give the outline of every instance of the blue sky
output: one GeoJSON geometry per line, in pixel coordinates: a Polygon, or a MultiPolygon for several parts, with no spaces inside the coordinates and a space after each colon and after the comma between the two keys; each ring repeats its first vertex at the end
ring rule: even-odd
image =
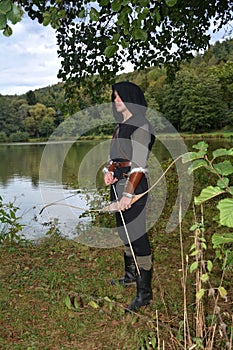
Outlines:
{"type": "MultiPolygon", "coordinates": [[[[22,21],[13,26],[13,34],[11,37],[7,38],[0,33],[0,45],[1,49],[0,62],[0,94],[4,95],[11,94],[9,95],[26,93],[27,91],[55,84],[58,82],[57,75],[60,65],[60,61],[57,55],[57,50],[55,32],[50,26],[45,27],[31,20],[26,16],[22,21]]],[[[222,38],[224,32],[222,32],[212,36],[212,43],[222,38]]],[[[131,70],[128,64],[127,71],[131,70]]]]}

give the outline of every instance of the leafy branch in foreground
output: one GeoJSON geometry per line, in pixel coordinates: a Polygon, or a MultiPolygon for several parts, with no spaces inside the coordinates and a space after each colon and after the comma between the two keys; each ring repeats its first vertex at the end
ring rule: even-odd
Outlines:
{"type": "Polygon", "coordinates": [[[22,229],[23,225],[18,222],[21,218],[17,216],[17,212],[19,208],[17,207],[12,203],[5,204],[3,201],[2,197],[0,195],[0,244],[6,242],[18,242],[22,241],[22,236],[18,233],[22,231],[22,229]]]}
{"type": "Polygon", "coordinates": [[[2,30],[4,35],[8,37],[12,35],[12,29],[10,25],[9,26],[9,22],[13,24],[14,25],[19,22],[21,21],[24,12],[23,11],[21,5],[9,0],[2,0],[0,3],[0,30],[2,30]]]}
{"type": "Polygon", "coordinates": [[[72,84],[84,82],[87,77],[93,78],[97,73],[100,77],[102,82],[109,83],[121,71],[125,68],[125,64],[130,62],[135,69],[143,69],[155,65],[165,65],[169,68],[170,76],[174,75],[181,61],[193,57],[193,53],[208,47],[210,39],[209,30],[210,26],[214,32],[229,24],[232,19],[232,1],[217,1],[213,0],[206,2],[199,0],[194,1],[162,0],[158,1],[140,0],[131,1],[105,0],[90,1],[44,0],[39,1],[23,0],[19,1],[9,0],[1,0],[0,5],[0,29],[6,35],[11,35],[12,31],[8,23],[9,19],[13,24],[22,18],[22,9],[33,20],[37,19],[44,26],[51,25],[56,31],[57,40],[59,48],[58,52],[62,66],[59,72],[59,77],[72,84]]]}

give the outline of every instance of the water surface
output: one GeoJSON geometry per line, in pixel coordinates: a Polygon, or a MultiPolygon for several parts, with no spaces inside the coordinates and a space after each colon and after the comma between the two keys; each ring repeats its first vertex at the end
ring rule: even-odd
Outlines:
{"type": "MultiPolygon", "coordinates": [[[[41,216],[39,214],[44,205],[62,199],[61,203],[65,203],[84,208],[88,208],[86,198],[86,194],[95,192],[96,188],[105,188],[101,169],[108,157],[109,144],[110,140],[103,141],[86,141],[54,143],[48,146],[44,143],[32,144],[0,144],[0,194],[5,202],[13,202],[19,209],[18,215],[22,216],[21,222],[26,225],[23,231],[27,238],[34,239],[41,237],[48,231],[48,225],[58,219],[60,221],[62,230],[68,236],[72,234],[78,217],[82,214],[82,210],[73,209],[60,205],[52,206],[44,210],[41,216]]],[[[184,144],[172,139],[163,140],[157,140],[153,149],[153,154],[158,164],[183,152],[187,145],[187,150],[191,150],[193,144],[199,142],[196,140],[186,140],[184,144]]],[[[222,139],[216,140],[213,139],[205,141],[209,143],[211,150],[222,147],[227,148],[233,147],[233,142],[222,139]]]]}

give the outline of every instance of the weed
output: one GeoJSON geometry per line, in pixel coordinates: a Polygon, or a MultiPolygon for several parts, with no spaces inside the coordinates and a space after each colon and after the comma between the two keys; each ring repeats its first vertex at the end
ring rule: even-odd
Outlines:
{"type": "Polygon", "coordinates": [[[20,209],[13,204],[15,203],[4,203],[2,198],[0,195],[0,243],[7,242],[20,242],[25,241],[25,240],[24,236],[20,235],[23,226],[19,222],[21,218],[17,216],[17,211],[20,209]]]}

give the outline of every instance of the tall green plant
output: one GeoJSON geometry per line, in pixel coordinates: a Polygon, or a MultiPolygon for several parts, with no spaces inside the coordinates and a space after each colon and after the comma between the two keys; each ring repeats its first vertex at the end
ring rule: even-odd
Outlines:
{"type": "MultiPolygon", "coordinates": [[[[192,147],[198,151],[194,152],[189,152],[183,156],[183,163],[190,161],[192,162],[188,170],[190,174],[200,168],[204,168],[208,172],[216,176],[216,186],[209,185],[202,189],[200,194],[194,198],[195,205],[199,205],[212,199],[217,197],[221,197],[217,203],[216,206],[219,211],[218,221],[220,226],[229,228],[233,228],[233,181],[232,177],[233,171],[233,166],[231,161],[233,156],[233,148],[229,149],[221,148],[213,151],[211,157],[209,155],[208,148],[208,144],[202,141],[192,147]]],[[[233,243],[233,232],[226,232],[221,234],[215,233],[212,237],[212,242],[215,247],[229,243],[233,243]]],[[[233,255],[232,249],[231,251],[233,255]]]]}
{"type": "Polygon", "coordinates": [[[221,307],[219,303],[219,296],[226,300],[227,296],[227,292],[223,285],[226,268],[231,266],[233,261],[233,252],[232,248],[233,238],[233,232],[218,233],[214,233],[211,238],[213,246],[216,252],[216,257],[223,260],[221,278],[219,286],[215,288],[211,280],[214,262],[206,258],[207,242],[205,235],[204,217],[202,204],[215,198],[216,207],[219,212],[217,219],[220,226],[229,228],[233,228],[233,189],[232,182],[233,166],[230,159],[233,155],[233,148],[227,149],[221,148],[208,153],[208,144],[202,141],[192,147],[197,151],[189,152],[183,156],[183,162],[192,161],[188,170],[190,174],[200,168],[204,168],[209,173],[214,175],[213,177],[216,181],[215,185],[209,185],[202,189],[199,195],[194,197],[194,202],[196,206],[201,206],[202,218],[199,224],[194,210],[195,224],[190,228],[194,233],[194,242],[191,247],[190,254],[195,260],[190,267],[190,272],[196,272],[196,332],[195,345],[200,349],[204,349],[212,350],[217,331],[216,330],[218,319],[219,330],[225,340],[226,349],[231,349],[232,342],[231,337],[228,333],[227,326],[224,322],[221,311],[221,307]],[[208,296],[212,298],[213,302],[213,314],[207,322],[204,302],[203,297],[208,291],[208,296]]]}
{"type": "Polygon", "coordinates": [[[20,217],[16,215],[19,208],[14,205],[14,203],[7,203],[9,204],[4,203],[2,198],[0,195],[0,244],[6,242],[18,242],[23,240],[22,235],[21,237],[20,233],[22,230],[23,225],[19,223],[20,217]]]}

